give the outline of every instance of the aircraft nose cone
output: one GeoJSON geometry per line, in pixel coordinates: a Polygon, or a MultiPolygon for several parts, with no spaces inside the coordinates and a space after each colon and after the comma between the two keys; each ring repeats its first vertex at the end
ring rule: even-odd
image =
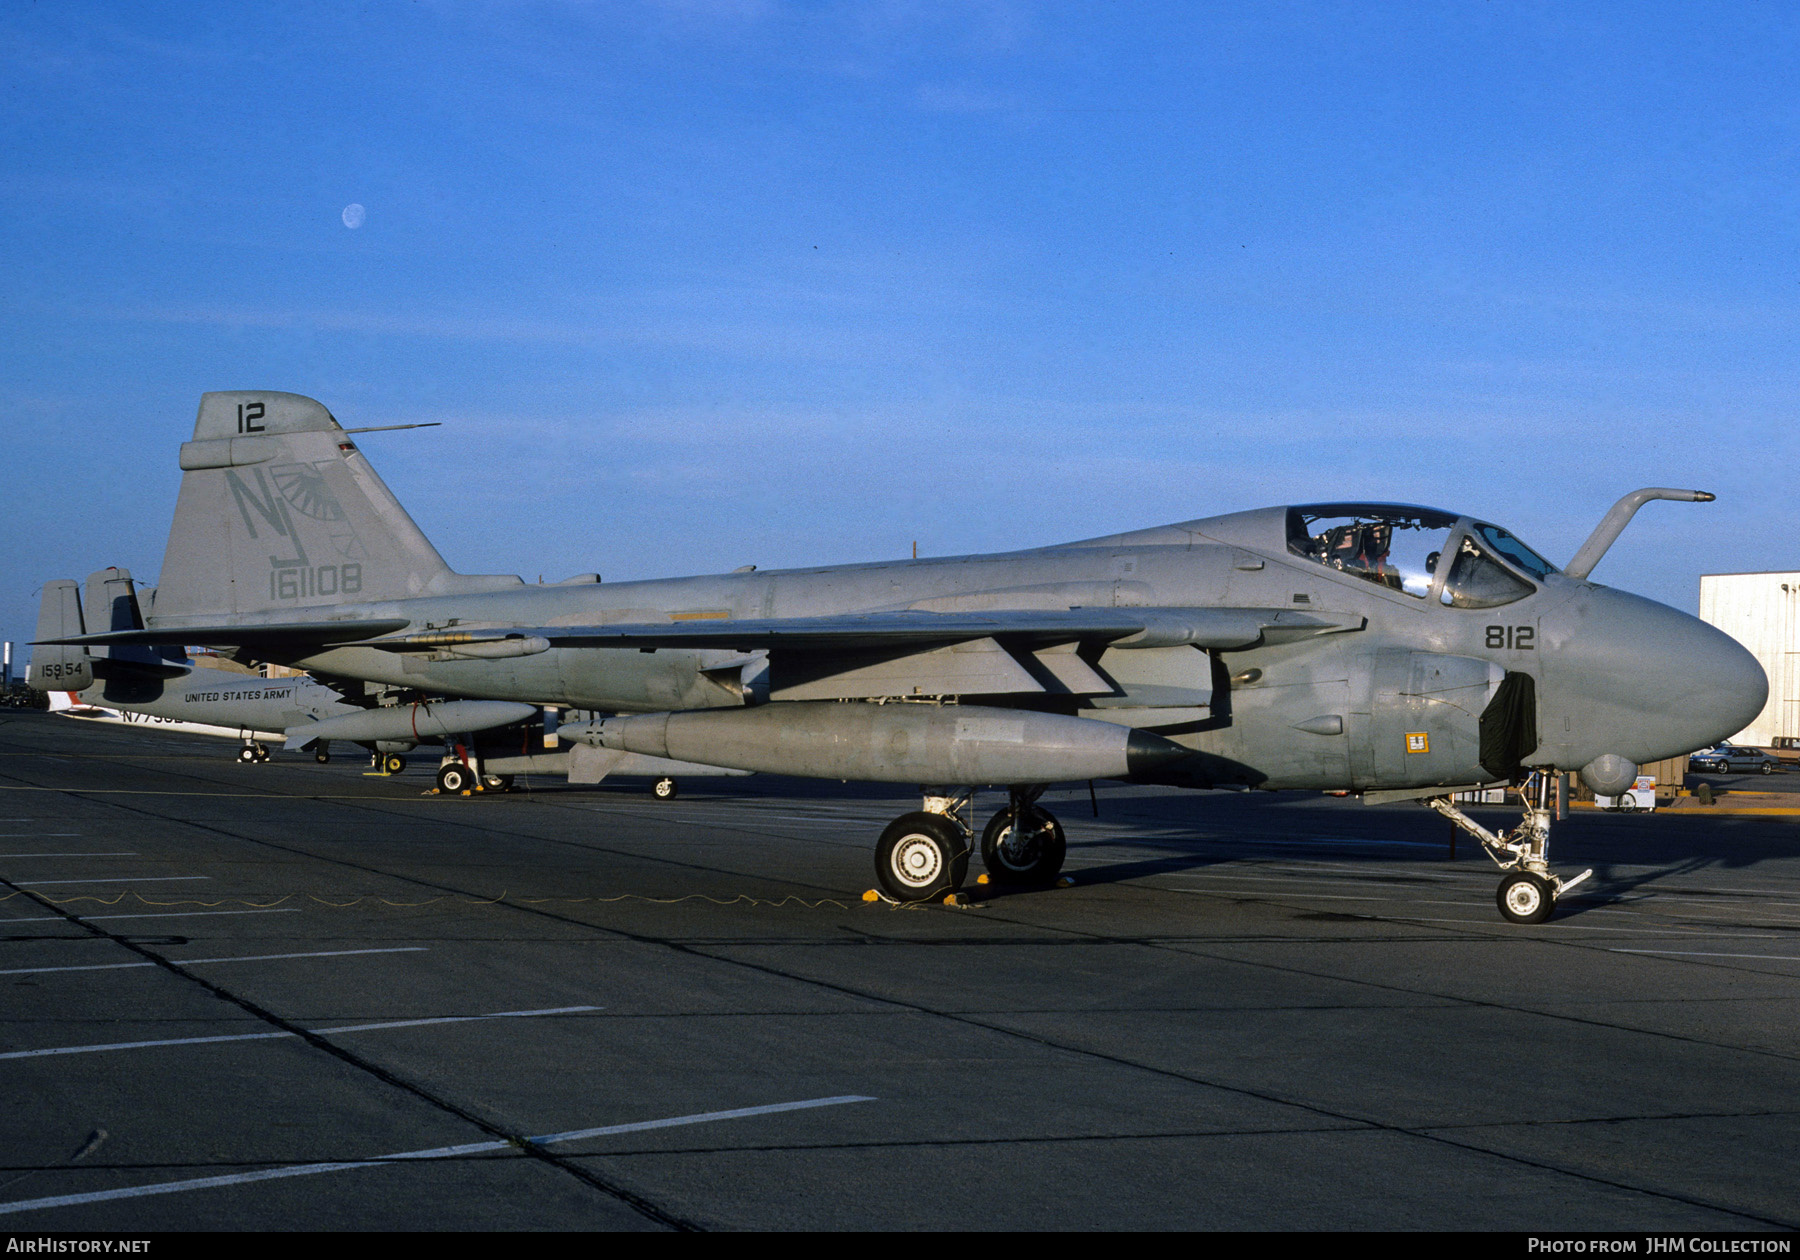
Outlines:
{"type": "Polygon", "coordinates": [[[1766,706],[1769,689],[1766,673],[1753,655],[1728,635],[1707,625],[1708,639],[1697,668],[1705,681],[1710,699],[1697,713],[1698,719],[1708,725],[1708,732],[1693,748],[1707,747],[1741,731],[1755,720],[1766,706]]]}
{"type": "Polygon", "coordinates": [[[1735,735],[1753,721],[1765,706],[1769,685],[1760,664],[1740,643],[1699,619],[1647,599],[1604,588],[1590,588],[1568,606],[1545,618],[1545,647],[1555,654],[1554,673],[1572,744],[1596,756],[1612,752],[1641,764],[1687,753],[1735,735]]]}

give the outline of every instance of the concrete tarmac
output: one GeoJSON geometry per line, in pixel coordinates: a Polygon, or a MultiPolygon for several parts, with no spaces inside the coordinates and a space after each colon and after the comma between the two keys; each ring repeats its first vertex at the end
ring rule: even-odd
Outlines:
{"type": "MultiPolygon", "coordinates": [[[[992,894],[974,909],[865,904],[875,836],[918,797],[886,789],[762,777],[685,781],[676,801],[653,801],[643,780],[576,789],[551,780],[476,799],[433,797],[425,757],[398,778],[367,778],[362,757],[238,765],[232,744],[21,713],[0,721],[0,1230],[1065,1229],[1763,1230],[1800,1223],[1800,825],[1778,818],[1579,814],[1554,832],[1556,869],[1597,871],[1547,925],[1511,927],[1494,910],[1497,871],[1466,839],[1450,861],[1448,824],[1417,805],[1375,807],[1315,794],[1186,793],[1101,783],[1093,818],[1086,785],[1045,798],[1068,831],[1072,888],[992,894]]],[[[1484,823],[1509,826],[1516,811],[1481,808],[1484,823]]]]}

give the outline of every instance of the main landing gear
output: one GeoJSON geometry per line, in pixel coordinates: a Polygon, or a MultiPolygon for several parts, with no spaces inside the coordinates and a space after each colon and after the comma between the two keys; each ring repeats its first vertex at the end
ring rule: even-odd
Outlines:
{"type": "Polygon", "coordinates": [[[486,771],[472,754],[467,762],[459,757],[444,760],[440,765],[436,777],[438,792],[447,795],[459,795],[478,792],[497,793],[512,791],[515,780],[513,774],[499,774],[486,771]]]}
{"type": "Polygon", "coordinates": [[[1525,817],[1514,830],[1495,836],[1460,810],[1448,797],[1428,797],[1425,803],[1477,839],[1505,874],[1496,892],[1496,902],[1501,916],[1510,922],[1522,924],[1542,923],[1551,916],[1558,898],[1593,875],[1591,868],[1566,881],[1550,872],[1547,857],[1551,818],[1551,776],[1543,771],[1532,772],[1518,790],[1525,801],[1525,817]]]}
{"type": "Polygon", "coordinates": [[[1040,787],[1013,789],[1008,807],[995,814],[984,830],[982,840],[982,857],[991,882],[1003,885],[1042,885],[1052,883],[1061,870],[1066,853],[1066,840],[1062,827],[1055,817],[1035,803],[1045,789],[1040,787]]]}
{"type": "Polygon", "coordinates": [[[459,761],[450,761],[441,765],[436,777],[439,791],[447,795],[456,795],[476,789],[477,777],[473,770],[459,761]]]}
{"type": "MultiPolygon", "coordinates": [[[[888,896],[899,902],[918,902],[948,897],[963,885],[973,847],[973,827],[964,817],[965,810],[972,812],[973,788],[950,794],[924,795],[922,810],[899,816],[884,830],[877,845],[875,859],[877,879],[888,896]]],[[[1039,785],[1012,788],[1008,806],[995,814],[982,833],[981,849],[989,880],[998,885],[1046,885],[1054,882],[1061,869],[1067,849],[1063,829],[1053,815],[1035,803],[1046,788],[1039,785]]]]}

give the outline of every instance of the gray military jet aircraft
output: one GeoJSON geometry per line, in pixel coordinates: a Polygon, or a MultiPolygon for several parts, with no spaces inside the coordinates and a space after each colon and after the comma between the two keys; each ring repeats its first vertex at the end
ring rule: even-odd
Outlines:
{"type": "Polygon", "coordinates": [[[145,594],[144,627],[53,639],[68,647],[210,644],[253,658],[443,694],[595,709],[617,715],[563,729],[602,757],[632,752],[755,771],[924,785],[922,809],[899,817],[879,837],[875,870],[887,893],[900,901],[942,897],[963,883],[975,836],[961,809],[980,784],[1011,790],[979,841],[991,880],[1021,884],[1054,879],[1064,859],[1063,829],[1036,801],[1053,782],[1116,778],[1197,788],[1350,790],[1368,801],[1420,799],[1475,835],[1505,872],[1496,900],[1508,920],[1540,922],[1570,886],[1549,868],[1550,775],[1575,770],[1602,795],[1628,785],[1638,765],[1708,745],[1739,730],[1763,707],[1768,683],[1753,657],[1730,638],[1682,612],[1587,581],[1589,571],[1647,499],[1710,500],[1704,492],[1649,489],[1625,497],[1562,571],[1501,527],[1457,512],[1394,504],[1328,503],[1261,509],[1013,553],[601,585],[594,574],[550,586],[452,572],[325,407],[305,397],[268,391],[203,395],[158,588],[145,594]],[[1454,792],[1495,782],[1518,785],[1526,810],[1521,825],[1496,836],[1455,808],[1454,792]]]}

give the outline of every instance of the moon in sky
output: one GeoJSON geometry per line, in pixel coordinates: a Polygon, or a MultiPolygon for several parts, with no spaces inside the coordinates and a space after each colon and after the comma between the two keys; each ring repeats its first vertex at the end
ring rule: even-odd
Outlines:
{"type": "Polygon", "coordinates": [[[364,206],[359,203],[352,203],[344,208],[342,212],[342,221],[347,228],[354,229],[359,228],[365,222],[366,212],[364,206]]]}

